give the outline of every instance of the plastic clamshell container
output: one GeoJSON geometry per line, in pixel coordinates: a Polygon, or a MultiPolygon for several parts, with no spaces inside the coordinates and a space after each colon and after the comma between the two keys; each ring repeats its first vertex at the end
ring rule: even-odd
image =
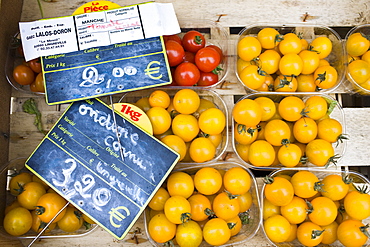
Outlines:
{"type": "MultiPolygon", "coordinates": [[[[370,182],[368,178],[361,174],[355,171],[333,170],[322,170],[313,168],[308,170],[313,173],[321,180],[328,175],[335,174],[343,176],[347,176],[353,180],[353,184],[360,186],[370,186],[370,182]]],[[[269,243],[274,246],[281,247],[298,247],[296,246],[302,247],[304,246],[296,239],[291,242],[284,242],[280,243],[272,242],[268,237],[265,231],[263,224],[263,220],[262,219],[261,227],[264,234],[269,243]]],[[[284,175],[291,176],[299,170],[276,170],[269,174],[270,177],[274,177],[284,175]]],[[[265,198],[264,194],[265,184],[263,184],[261,192],[261,216],[263,213],[263,207],[265,198]]],[[[343,246],[338,239],[333,243],[328,245],[324,244],[320,244],[317,246],[331,246],[336,247],[343,246]]],[[[365,225],[370,223],[370,217],[369,217],[362,221],[365,225]]],[[[370,246],[370,239],[368,239],[364,246],[370,246]]],[[[262,218],[263,219],[263,215],[262,218]]]]}
{"type": "MultiPolygon", "coordinates": [[[[277,24],[257,23],[247,26],[239,32],[239,36],[236,40],[235,47],[236,60],[234,61],[235,65],[235,68],[237,68],[237,61],[239,57],[237,49],[239,41],[245,37],[250,36],[257,37],[258,32],[265,28],[272,28],[276,30],[283,35],[289,33],[294,33],[299,34],[301,38],[306,40],[309,44],[316,38],[322,36],[326,37],[330,39],[332,43],[332,52],[325,59],[337,70],[338,74],[337,83],[331,88],[327,89],[323,89],[319,92],[328,93],[334,91],[342,82],[344,78],[346,69],[345,64],[345,54],[343,45],[342,40],[339,34],[334,30],[329,27],[319,25],[309,24],[283,24],[285,25],[277,24]]],[[[245,85],[240,78],[237,69],[234,69],[239,82],[242,84],[247,92],[260,92],[250,88],[245,85]]],[[[296,92],[303,94],[307,93],[309,94],[313,92],[296,92]]],[[[265,92],[268,93],[277,93],[275,92],[265,92]]]]}
{"type": "MultiPolygon", "coordinates": [[[[236,162],[223,161],[221,162],[217,162],[205,164],[200,167],[198,166],[192,166],[184,167],[186,166],[177,165],[173,171],[174,172],[180,171],[185,172],[191,175],[195,174],[200,168],[205,167],[212,167],[216,169],[221,169],[225,170],[229,169],[233,167],[241,167],[247,171],[252,178],[252,182],[251,187],[249,191],[252,195],[252,204],[251,208],[247,211],[249,216],[249,223],[243,226],[238,234],[234,236],[226,243],[219,246],[223,247],[230,246],[234,246],[245,242],[255,236],[259,229],[262,217],[261,218],[260,204],[259,199],[257,182],[252,172],[247,168],[236,162]]],[[[156,243],[150,236],[148,229],[148,225],[150,220],[150,210],[151,210],[148,206],[145,211],[144,218],[145,230],[147,235],[150,242],[153,246],[160,247],[164,244],[156,243]]],[[[200,246],[201,247],[211,246],[203,240],[200,246]]]]}
{"type": "MultiPolygon", "coordinates": [[[[120,103],[133,103],[137,102],[140,98],[148,97],[154,91],[158,90],[162,90],[168,93],[171,98],[179,91],[183,89],[192,89],[198,94],[201,99],[205,99],[210,101],[214,103],[218,109],[219,109],[225,114],[226,118],[226,126],[222,134],[222,138],[221,142],[217,148],[216,153],[214,158],[204,163],[211,162],[220,159],[226,150],[228,143],[229,134],[228,123],[228,110],[226,105],[224,101],[219,94],[212,90],[205,89],[198,87],[158,87],[156,88],[134,91],[124,94],[120,100],[120,103]]],[[[180,161],[179,163],[188,165],[203,164],[203,163],[190,162],[186,162],[180,161]]]]}
{"type": "MultiPolygon", "coordinates": [[[[215,45],[221,48],[223,54],[223,58],[219,66],[223,69],[218,73],[218,82],[212,85],[208,86],[193,86],[199,88],[210,89],[215,88],[221,84],[224,80],[229,70],[228,46],[229,38],[229,34],[226,28],[219,23],[214,21],[202,19],[188,20],[190,19],[178,19],[179,24],[182,32],[177,35],[182,39],[186,32],[193,30],[197,31],[204,35],[206,42],[205,46],[211,45],[215,45]]],[[[170,86],[173,87],[179,87],[177,86],[170,86]]]]}
{"type": "MultiPolygon", "coordinates": [[[[17,158],[9,161],[4,167],[0,167],[0,174],[2,177],[6,177],[7,181],[6,186],[6,197],[3,201],[8,205],[13,202],[17,198],[15,196],[11,195],[9,185],[9,183],[13,174],[21,172],[28,172],[32,174],[29,170],[26,169],[24,165],[27,158],[21,157],[22,158],[17,158]]],[[[70,233],[63,231],[57,227],[48,233],[44,233],[39,237],[40,239],[59,238],[81,237],[86,235],[90,233],[95,230],[99,226],[96,224],[92,224],[90,229],[86,229],[84,225],[78,230],[76,232],[70,233]]],[[[3,223],[4,218],[0,218],[0,236],[4,236],[6,238],[30,239],[34,239],[38,234],[31,229],[26,233],[20,236],[12,236],[6,232],[4,228],[3,223]]]]}
{"type": "Polygon", "coordinates": [[[5,72],[6,78],[9,84],[15,89],[23,93],[26,93],[41,96],[45,95],[45,93],[39,92],[34,92],[30,90],[30,86],[28,85],[22,85],[16,82],[13,76],[13,71],[16,66],[21,64],[25,62],[24,58],[18,51],[18,47],[21,46],[20,42],[20,38],[18,34],[15,34],[10,41],[7,54],[5,66],[5,72]]]}
{"type": "MultiPolygon", "coordinates": [[[[238,101],[245,99],[250,99],[254,100],[258,97],[267,97],[277,103],[287,96],[295,96],[302,99],[304,102],[312,96],[320,96],[325,98],[336,103],[334,108],[329,117],[335,119],[340,122],[342,126],[342,130],[345,135],[346,132],[345,117],[343,108],[334,98],[329,95],[325,94],[305,94],[279,93],[277,92],[273,94],[263,93],[254,93],[246,95],[239,99],[238,101]]],[[[324,167],[320,167],[313,164],[309,162],[304,165],[300,166],[290,167],[286,167],[281,165],[275,166],[264,166],[258,167],[244,161],[238,153],[236,147],[237,142],[236,142],[234,137],[235,135],[234,129],[236,122],[232,116],[232,138],[232,143],[233,149],[239,159],[243,161],[245,165],[249,168],[260,170],[288,169],[287,170],[294,169],[292,170],[311,168],[325,169],[324,167]]],[[[340,161],[344,154],[346,149],[346,142],[345,140],[342,142],[333,143],[334,153],[340,156],[337,160],[337,165],[340,165],[340,161]]],[[[327,168],[330,168],[334,165],[332,164],[327,168]]]]}
{"type": "MultiPolygon", "coordinates": [[[[350,91],[364,95],[370,95],[370,88],[369,83],[365,83],[367,84],[367,86],[363,84],[362,85],[355,81],[353,77],[350,74],[348,70],[348,66],[347,65],[346,78],[350,83],[349,88],[350,91]]],[[[348,54],[347,47],[347,41],[349,37],[353,34],[357,33],[361,33],[365,35],[370,35],[370,24],[364,24],[352,28],[346,35],[344,43],[345,53],[346,51],[346,57],[351,56],[348,54]]],[[[347,64],[350,61],[346,61],[347,64]]],[[[347,59],[350,60],[350,58],[347,59]]]]}

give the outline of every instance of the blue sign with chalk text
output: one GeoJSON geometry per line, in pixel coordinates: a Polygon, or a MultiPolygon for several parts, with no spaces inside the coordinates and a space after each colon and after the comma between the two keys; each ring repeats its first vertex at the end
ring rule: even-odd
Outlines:
{"type": "Polygon", "coordinates": [[[72,103],[29,158],[25,166],[42,179],[61,195],[118,239],[123,239],[147,205],[154,194],[169,174],[179,159],[179,155],[152,136],[148,134],[139,127],[120,115],[112,112],[111,108],[97,99],[92,99],[72,103]]]}
{"type": "Polygon", "coordinates": [[[130,91],[153,87],[170,84],[172,80],[165,49],[162,41],[162,37],[156,37],[145,39],[99,47],[63,54],[45,56],[41,58],[42,62],[47,104],[51,105],[98,97],[101,96],[130,91]]]}

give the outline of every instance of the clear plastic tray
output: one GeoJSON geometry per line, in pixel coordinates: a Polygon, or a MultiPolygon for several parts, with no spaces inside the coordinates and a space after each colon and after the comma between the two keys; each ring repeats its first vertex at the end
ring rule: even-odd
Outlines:
{"type": "MultiPolygon", "coordinates": [[[[202,87],[191,87],[191,89],[195,91],[201,98],[209,100],[215,104],[217,108],[219,108],[225,114],[226,118],[226,126],[222,134],[222,140],[216,151],[215,157],[211,160],[206,162],[206,163],[214,161],[219,160],[226,150],[228,143],[229,134],[228,123],[228,112],[227,107],[225,103],[221,97],[215,91],[201,88],[202,87]]],[[[140,99],[145,97],[149,97],[150,93],[156,90],[165,90],[172,98],[175,94],[175,93],[182,89],[188,88],[190,87],[159,87],[157,88],[135,91],[124,94],[120,100],[120,102],[129,103],[134,103],[140,99]]],[[[188,162],[184,162],[180,161],[181,164],[193,165],[196,164],[201,164],[203,163],[188,162]]]]}
{"type": "MultiPolygon", "coordinates": [[[[7,206],[17,198],[11,194],[9,188],[9,182],[11,178],[11,175],[17,172],[29,172],[24,166],[25,162],[28,158],[20,157],[22,158],[17,158],[10,161],[6,164],[0,167],[0,174],[2,179],[6,179],[5,197],[3,201],[7,206]]],[[[90,233],[99,226],[96,224],[92,224],[91,228],[87,229],[83,226],[75,232],[71,233],[65,232],[61,230],[57,227],[48,233],[44,233],[38,238],[42,239],[49,238],[58,238],[81,237],[86,235],[90,233]]],[[[15,237],[8,234],[5,230],[3,226],[3,217],[0,220],[0,236],[4,236],[6,238],[30,239],[34,239],[37,235],[32,229],[23,235],[15,237]]],[[[1,213],[0,216],[5,217],[1,213]]]]}
{"type": "MultiPolygon", "coordinates": [[[[181,29],[181,33],[177,34],[182,38],[185,33],[191,30],[196,30],[203,34],[206,40],[206,45],[215,45],[222,49],[223,55],[223,60],[219,66],[223,69],[219,73],[218,82],[210,86],[193,86],[196,87],[206,89],[216,88],[218,86],[223,82],[229,70],[228,46],[229,34],[227,30],[221,25],[217,22],[212,21],[203,19],[204,20],[198,19],[193,20],[185,19],[178,19],[179,24],[181,29]]],[[[173,87],[179,87],[177,86],[170,86],[173,87]]]]}
{"type": "MultiPolygon", "coordinates": [[[[249,224],[243,226],[238,234],[234,236],[225,244],[220,246],[224,247],[229,246],[233,246],[241,244],[254,237],[258,231],[260,226],[261,220],[261,214],[257,183],[255,178],[253,174],[249,169],[244,167],[240,164],[235,162],[230,162],[227,161],[223,162],[218,162],[206,164],[201,167],[212,167],[218,169],[229,169],[233,167],[241,167],[245,169],[250,175],[253,181],[250,190],[249,190],[252,195],[253,202],[251,207],[248,211],[250,217],[249,224]]],[[[145,230],[149,240],[152,245],[159,247],[163,246],[163,244],[158,243],[153,240],[150,236],[148,230],[148,226],[150,219],[149,207],[145,211],[144,218],[145,230]]],[[[199,166],[186,167],[182,166],[176,166],[173,172],[178,171],[183,171],[191,175],[196,173],[200,168],[199,166]]],[[[204,241],[203,241],[200,246],[201,247],[211,246],[204,241]]]]}
{"type": "MultiPolygon", "coordinates": [[[[277,24],[258,23],[247,26],[239,32],[239,36],[236,40],[235,47],[235,54],[237,54],[237,45],[241,39],[247,36],[257,37],[258,32],[264,28],[268,27],[276,29],[280,34],[292,33],[300,34],[302,38],[307,40],[309,44],[315,37],[323,36],[328,37],[332,42],[332,51],[326,59],[338,72],[338,76],[337,83],[331,88],[327,89],[323,89],[319,92],[326,93],[331,92],[335,90],[343,81],[346,69],[345,64],[345,55],[344,49],[341,38],[337,32],[330,28],[325,26],[309,24],[284,24],[286,25],[277,24]]],[[[247,92],[260,92],[244,85],[240,78],[237,69],[235,72],[239,82],[243,85],[247,92]]],[[[311,92],[295,92],[298,94],[313,93],[311,92]]],[[[236,67],[237,58],[234,62],[236,67]]],[[[276,93],[274,92],[265,92],[268,93],[276,93]]]]}
{"type": "Polygon", "coordinates": [[[13,71],[16,66],[21,64],[25,62],[24,58],[18,51],[18,47],[21,46],[19,34],[18,33],[12,37],[9,44],[8,49],[5,66],[5,72],[6,78],[9,84],[15,89],[21,92],[36,95],[41,96],[45,95],[45,93],[39,92],[34,92],[30,90],[30,86],[28,85],[22,85],[16,82],[13,76],[13,71]]]}
{"type": "MultiPolygon", "coordinates": [[[[239,99],[239,101],[245,99],[254,99],[258,97],[267,97],[271,99],[275,102],[279,102],[285,97],[293,95],[300,98],[304,101],[310,97],[316,95],[327,98],[331,101],[337,102],[333,110],[330,115],[330,117],[339,121],[342,125],[343,133],[346,133],[345,117],[343,109],[339,103],[335,99],[329,95],[323,94],[295,94],[279,93],[277,92],[273,94],[259,93],[255,93],[249,94],[239,99]]],[[[278,166],[258,167],[244,161],[240,156],[236,150],[236,144],[234,136],[234,130],[235,122],[232,117],[232,143],[233,149],[236,154],[241,161],[249,168],[260,170],[264,170],[285,169],[289,170],[291,169],[295,170],[300,169],[305,169],[308,167],[317,168],[321,168],[308,162],[305,166],[298,166],[290,168],[291,167],[285,167],[280,165],[278,166]]],[[[342,142],[334,143],[333,145],[335,153],[341,156],[337,160],[338,165],[340,165],[340,161],[344,154],[346,149],[346,142],[345,140],[342,142]]],[[[324,169],[324,167],[320,167],[324,169]]]]}
{"type": "MultiPolygon", "coordinates": [[[[350,82],[350,86],[349,91],[356,93],[358,93],[364,95],[370,95],[370,89],[367,89],[362,86],[356,82],[350,74],[347,67],[346,75],[346,79],[350,82]]],[[[346,47],[347,41],[350,35],[354,34],[355,33],[361,33],[365,35],[370,35],[370,24],[364,24],[352,28],[346,35],[344,43],[345,53],[346,51],[346,56],[348,55],[346,47]]]]}
{"type": "MultiPolygon", "coordinates": [[[[327,176],[332,174],[336,174],[344,176],[348,176],[353,179],[353,183],[357,185],[362,185],[366,184],[370,187],[370,182],[368,178],[357,172],[353,171],[328,170],[311,169],[309,171],[313,172],[320,180],[327,176]]],[[[269,243],[274,246],[281,247],[304,247],[297,239],[291,242],[276,243],[271,241],[267,236],[265,230],[263,226],[263,222],[261,222],[262,226],[261,227],[264,234],[269,243]]],[[[268,176],[274,177],[282,175],[286,175],[291,176],[298,171],[296,170],[278,170],[273,172],[268,176]]],[[[344,246],[337,239],[335,242],[329,245],[321,244],[317,246],[331,246],[335,247],[344,246]]],[[[261,205],[263,205],[265,197],[263,192],[266,184],[264,184],[261,191],[261,205]]],[[[365,225],[370,223],[370,217],[362,221],[365,225]]],[[[370,246],[370,240],[369,238],[364,246],[370,246]]],[[[261,216],[263,211],[263,206],[261,206],[261,216]]]]}

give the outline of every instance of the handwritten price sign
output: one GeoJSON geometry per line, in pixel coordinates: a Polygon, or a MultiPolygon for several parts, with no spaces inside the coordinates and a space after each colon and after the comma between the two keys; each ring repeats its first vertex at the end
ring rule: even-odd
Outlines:
{"type": "Polygon", "coordinates": [[[79,101],[71,104],[26,162],[26,167],[38,176],[60,194],[118,239],[123,239],[127,233],[179,159],[179,155],[127,119],[118,114],[112,115],[112,109],[97,99],[79,101]],[[120,140],[116,139],[119,134],[120,140]]]}
{"type": "Polygon", "coordinates": [[[123,43],[102,47],[92,48],[85,50],[65,54],[53,55],[42,57],[42,61],[45,83],[47,104],[51,105],[69,102],[101,96],[170,84],[172,80],[164,46],[161,40],[162,36],[148,39],[123,43]]]}

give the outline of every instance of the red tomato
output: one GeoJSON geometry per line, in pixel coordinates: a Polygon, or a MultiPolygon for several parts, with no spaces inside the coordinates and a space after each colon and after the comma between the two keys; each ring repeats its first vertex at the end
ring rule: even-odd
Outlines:
{"type": "Polygon", "coordinates": [[[205,39],[203,35],[199,32],[194,30],[190,30],[192,31],[189,31],[184,35],[182,40],[182,44],[185,50],[188,51],[195,53],[202,48],[205,47],[205,39]]]}
{"type": "Polygon", "coordinates": [[[188,62],[196,64],[195,63],[195,54],[191,52],[187,51],[185,51],[185,54],[183,58],[183,62],[188,62]]]}
{"type": "Polygon", "coordinates": [[[223,59],[223,53],[221,48],[215,45],[207,45],[207,47],[215,49],[219,54],[222,62],[223,59]]]}
{"type": "Polygon", "coordinates": [[[173,40],[168,40],[165,44],[167,56],[168,58],[169,64],[171,67],[179,65],[183,60],[183,58],[185,54],[185,52],[182,46],[177,42],[173,40]]]}
{"type": "Polygon", "coordinates": [[[207,47],[203,48],[202,48],[196,53],[195,58],[195,63],[199,69],[200,70],[204,72],[210,72],[217,68],[221,60],[221,58],[219,54],[215,49],[207,47]]]}
{"type": "Polygon", "coordinates": [[[200,78],[198,82],[197,83],[198,86],[209,86],[214,84],[218,82],[218,75],[212,72],[206,72],[200,71],[200,78]]]}
{"type": "Polygon", "coordinates": [[[171,40],[178,42],[181,46],[182,44],[182,43],[181,39],[178,35],[174,34],[175,35],[164,35],[163,38],[165,43],[170,40],[171,40]]]}
{"type": "Polygon", "coordinates": [[[200,78],[200,72],[196,65],[192,63],[186,62],[178,65],[176,69],[174,74],[174,78],[178,86],[192,86],[198,82],[200,78]]]}

